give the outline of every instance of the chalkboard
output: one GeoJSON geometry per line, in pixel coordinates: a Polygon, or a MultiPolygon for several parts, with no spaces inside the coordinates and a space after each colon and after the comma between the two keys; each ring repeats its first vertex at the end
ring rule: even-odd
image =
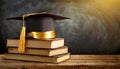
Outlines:
{"type": "Polygon", "coordinates": [[[17,21],[7,20],[5,19],[9,17],[19,16],[23,14],[35,12],[48,12],[54,14],[62,15],[68,17],[72,18],[71,19],[60,21],[56,21],[55,23],[55,27],[57,35],[57,37],[65,38],[65,45],[69,47],[69,52],[73,54],[120,54],[120,0],[0,0],[0,43],[0,52],[7,51],[5,50],[6,38],[10,38],[19,37],[20,32],[21,28],[21,21],[17,21]]]}

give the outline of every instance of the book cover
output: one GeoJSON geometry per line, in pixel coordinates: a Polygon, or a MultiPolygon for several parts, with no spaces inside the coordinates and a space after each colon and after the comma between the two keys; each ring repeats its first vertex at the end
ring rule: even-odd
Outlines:
{"type": "MultiPolygon", "coordinates": [[[[64,39],[62,38],[56,38],[54,39],[41,40],[37,39],[26,39],[26,47],[33,48],[57,48],[63,46],[64,46],[64,39]]],[[[18,47],[19,41],[19,39],[7,39],[7,46],[18,47]]]]}
{"type": "Polygon", "coordinates": [[[40,62],[44,62],[57,63],[62,62],[70,58],[70,54],[68,53],[64,54],[48,57],[46,56],[42,56],[30,55],[16,54],[5,54],[5,59],[13,60],[17,60],[28,61],[40,62]]]}
{"type": "MultiPolygon", "coordinates": [[[[26,48],[26,51],[23,53],[20,54],[27,54],[40,55],[48,56],[52,56],[65,53],[68,53],[68,48],[65,46],[57,48],[53,49],[49,48],[48,49],[44,48],[38,48],[40,49],[36,48],[26,48]]],[[[14,53],[19,54],[21,52],[18,52],[18,48],[16,47],[9,47],[8,45],[8,53],[14,53]]]]}

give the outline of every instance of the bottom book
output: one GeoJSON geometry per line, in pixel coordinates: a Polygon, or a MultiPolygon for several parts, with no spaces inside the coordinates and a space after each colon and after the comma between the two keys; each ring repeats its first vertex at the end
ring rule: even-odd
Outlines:
{"type": "Polygon", "coordinates": [[[65,53],[67,54],[64,54],[53,56],[48,57],[46,56],[30,55],[16,54],[5,54],[5,59],[18,60],[28,61],[41,62],[46,62],[55,63],[59,63],[64,61],[70,58],[70,54],[69,53],[65,53]]]}

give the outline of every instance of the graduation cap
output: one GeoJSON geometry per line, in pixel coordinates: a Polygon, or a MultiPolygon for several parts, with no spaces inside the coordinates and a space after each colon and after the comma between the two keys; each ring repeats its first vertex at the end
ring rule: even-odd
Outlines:
{"type": "Polygon", "coordinates": [[[26,34],[29,34],[29,36],[36,39],[40,39],[44,40],[52,38],[55,38],[54,22],[54,20],[56,20],[69,19],[69,18],[57,15],[50,14],[45,12],[41,12],[43,13],[36,13],[26,14],[19,17],[12,17],[7,19],[23,20],[22,21],[22,28],[20,36],[20,40],[18,48],[19,53],[20,52],[24,52],[25,50],[25,40],[26,34]]]}

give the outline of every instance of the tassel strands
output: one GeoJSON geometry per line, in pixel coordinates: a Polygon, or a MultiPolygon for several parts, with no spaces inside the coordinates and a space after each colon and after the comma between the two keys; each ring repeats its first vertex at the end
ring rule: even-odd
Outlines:
{"type": "Polygon", "coordinates": [[[22,20],[22,22],[23,26],[22,24],[22,29],[20,35],[20,37],[18,49],[19,52],[25,52],[25,39],[26,33],[25,24],[24,26],[25,22],[24,24],[25,20],[24,22],[25,16],[24,14],[22,17],[23,22],[22,20]]]}

